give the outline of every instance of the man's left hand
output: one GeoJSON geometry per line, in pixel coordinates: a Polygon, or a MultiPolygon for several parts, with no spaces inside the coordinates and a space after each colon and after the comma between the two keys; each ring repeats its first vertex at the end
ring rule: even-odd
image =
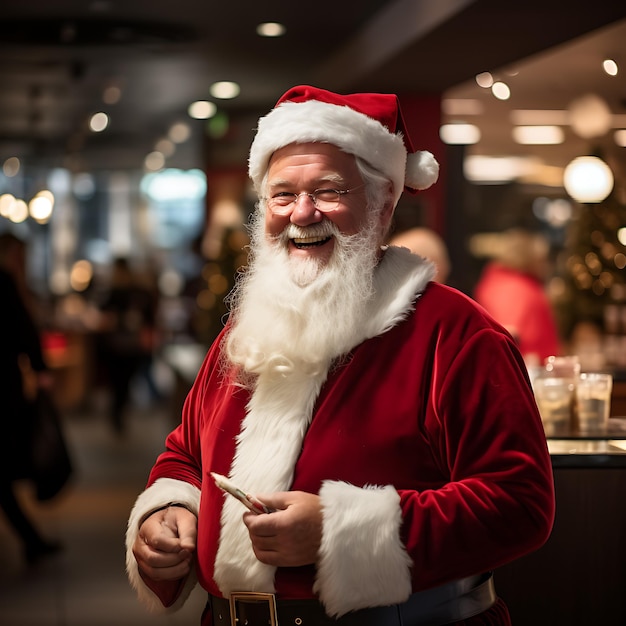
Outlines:
{"type": "Polygon", "coordinates": [[[278,567],[295,567],[314,563],[317,559],[322,533],[322,510],[319,496],[301,491],[291,491],[271,494],[258,494],[258,498],[266,505],[276,511],[272,513],[257,515],[253,513],[244,513],[243,520],[249,531],[255,555],[261,562],[278,567]]]}

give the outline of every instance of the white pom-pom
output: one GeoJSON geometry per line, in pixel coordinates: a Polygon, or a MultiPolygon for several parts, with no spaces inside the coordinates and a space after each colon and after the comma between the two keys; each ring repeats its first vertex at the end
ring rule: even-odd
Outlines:
{"type": "Polygon", "coordinates": [[[405,175],[405,185],[411,189],[420,190],[426,189],[432,185],[437,181],[439,173],[439,164],[431,153],[427,151],[419,151],[408,155],[406,164],[405,175]]]}

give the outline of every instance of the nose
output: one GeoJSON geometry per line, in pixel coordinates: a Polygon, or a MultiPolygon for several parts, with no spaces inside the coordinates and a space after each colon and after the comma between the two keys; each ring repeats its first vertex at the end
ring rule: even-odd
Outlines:
{"type": "Polygon", "coordinates": [[[323,219],[323,215],[317,208],[314,203],[312,194],[303,192],[299,194],[294,203],[294,208],[290,216],[290,222],[299,225],[306,225],[319,222],[323,219]]]}

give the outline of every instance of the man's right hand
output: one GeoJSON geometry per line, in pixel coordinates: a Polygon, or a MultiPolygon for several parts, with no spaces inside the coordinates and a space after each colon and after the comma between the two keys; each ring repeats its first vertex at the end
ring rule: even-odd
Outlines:
{"type": "Polygon", "coordinates": [[[132,549],[141,574],[155,581],[168,581],[182,579],[189,574],[196,547],[197,527],[197,518],[193,513],[183,507],[171,506],[150,515],[142,524],[132,549]]]}

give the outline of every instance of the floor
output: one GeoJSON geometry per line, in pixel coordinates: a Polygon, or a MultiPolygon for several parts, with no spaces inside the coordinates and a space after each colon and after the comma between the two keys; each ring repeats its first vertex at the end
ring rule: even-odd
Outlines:
{"type": "Polygon", "coordinates": [[[126,579],[124,568],[124,534],[129,511],[137,495],[143,488],[151,464],[162,448],[165,435],[173,425],[173,417],[167,406],[158,405],[132,410],[123,439],[111,433],[104,415],[94,412],[63,415],[63,422],[75,469],[72,481],[56,499],[43,505],[35,501],[28,484],[19,484],[20,497],[45,535],[60,540],[64,547],[63,551],[31,567],[25,564],[15,536],[0,515],[0,625],[5,626],[129,626],[188,625],[199,624],[205,597],[198,587],[180,612],[168,615],[153,615],[139,604],[126,579]]]}

